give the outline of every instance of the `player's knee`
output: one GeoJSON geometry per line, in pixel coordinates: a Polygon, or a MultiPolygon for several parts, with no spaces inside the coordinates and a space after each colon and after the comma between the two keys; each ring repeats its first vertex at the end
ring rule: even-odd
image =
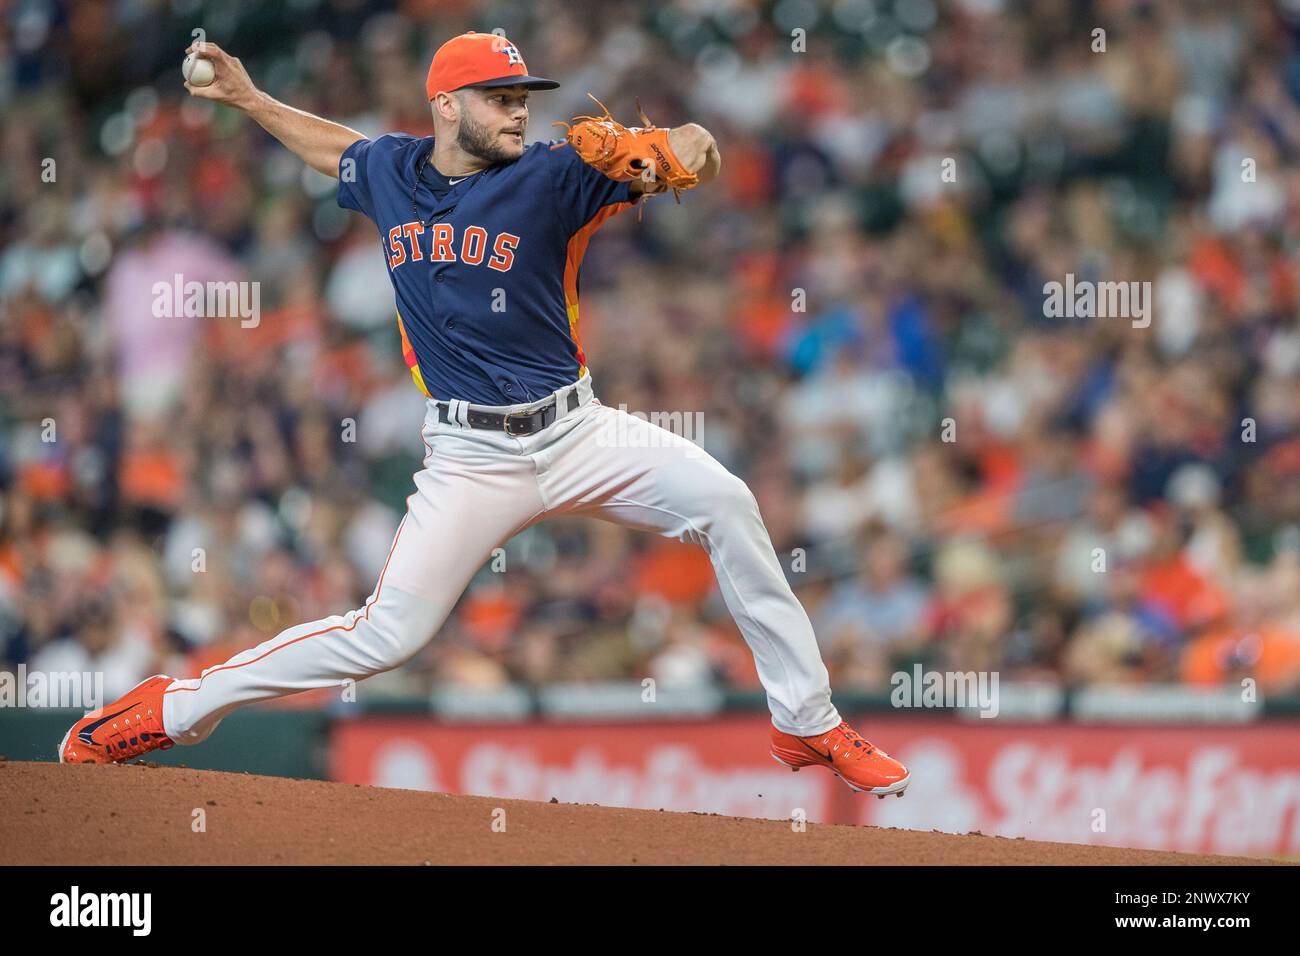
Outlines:
{"type": "Polygon", "coordinates": [[[375,641],[373,646],[375,650],[374,661],[376,672],[386,671],[400,666],[412,657],[427,643],[427,639],[420,630],[414,627],[408,622],[383,620],[374,628],[375,641]]]}
{"type": "Polygon", "coordinates": [[[712,472],[707,483],[702,486],[706,499],[705,507],[710,519],[710,524],[715,525],[737,522],[750,522],[758,517],[758,504],[752,492],[744,481],[722,468],[712,472]]]}
{"type": "Polygon", "coordinates": [[[445,617],[445,611],[441,611],[430,601],[416,599],[409,595],[389,594],[372,606],[367,619],[369,639],[366,643],[370,656],[370,665],[375,673],[393,669],[406,662],[425,646],[434,635],[445,617]]]}

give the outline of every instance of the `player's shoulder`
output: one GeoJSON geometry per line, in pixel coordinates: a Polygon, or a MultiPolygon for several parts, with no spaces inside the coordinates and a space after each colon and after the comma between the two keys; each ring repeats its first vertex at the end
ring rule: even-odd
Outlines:
{"type": "Polygon", "coordinates": [[[345,184],[361,177],[372,190],[383,188],[388,185],[405,183],[412,178],[421,157],[427,155],[433,145],[433,137],[419,137],[399,132],[383,134],[372,139],[366,138],[351,144],[340,157],[340,180],[345,184]]]}
{"type": "Polygon", "coordinates": [[[368,141],[368,150],[372,155],[399,158],[411,156],[418,157],[432,148],[433,136],[418,137],[408,133],[394,132],[384,134],[368,141]]]}

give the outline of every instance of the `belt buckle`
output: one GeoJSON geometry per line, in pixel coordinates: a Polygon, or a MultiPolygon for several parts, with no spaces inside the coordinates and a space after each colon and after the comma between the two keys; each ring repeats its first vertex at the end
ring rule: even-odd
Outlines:
{"type": "Polygon", "coordinates": [[[556,406],[556,402],[552,401],[527,413],[517,413],[513,415],[507,414],[503,416],[504,420],[504,429],[507,435],[514,437],[527,437],[531,432],[518,435],[511,431],[510,424],[512,418],[522,418],[530,422],[539,414],[544,415],[547,410],[556,406]]]}
{"type": "Polygon", "coordinates": [[[517,434],[512,431],[511,424],[512,419],[519,416],[512,415],[508,415],[503,416],[504,420],[504,430],[507,435],[511,437],[526,437],[526,433],[517,434]]]}

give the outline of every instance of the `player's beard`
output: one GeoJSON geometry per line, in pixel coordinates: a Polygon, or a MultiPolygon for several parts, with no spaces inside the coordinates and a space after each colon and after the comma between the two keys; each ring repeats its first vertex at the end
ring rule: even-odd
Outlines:
{"type": "Polygon", "coordinates": [[[465,112],[458,127],[457,144],[466,153],[491,164],[496,164],[514,161],[518,156],[508,152],[497,142],[497,138],[484,126],[478,124],[465,112]]]}

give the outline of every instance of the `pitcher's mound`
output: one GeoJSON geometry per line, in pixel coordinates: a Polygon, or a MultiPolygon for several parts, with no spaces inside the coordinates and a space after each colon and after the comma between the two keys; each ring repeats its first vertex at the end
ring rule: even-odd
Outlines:
{"type": "Polygon", "coordinates": [[[883,864],[1251,864],[1261,860],[1035,842],[985,836],[813,824],[796,833],[790,822],[452,795],[143,765],[103,766],[0,762],[0,864],[126,865],[159,864],[883,864]]]}

